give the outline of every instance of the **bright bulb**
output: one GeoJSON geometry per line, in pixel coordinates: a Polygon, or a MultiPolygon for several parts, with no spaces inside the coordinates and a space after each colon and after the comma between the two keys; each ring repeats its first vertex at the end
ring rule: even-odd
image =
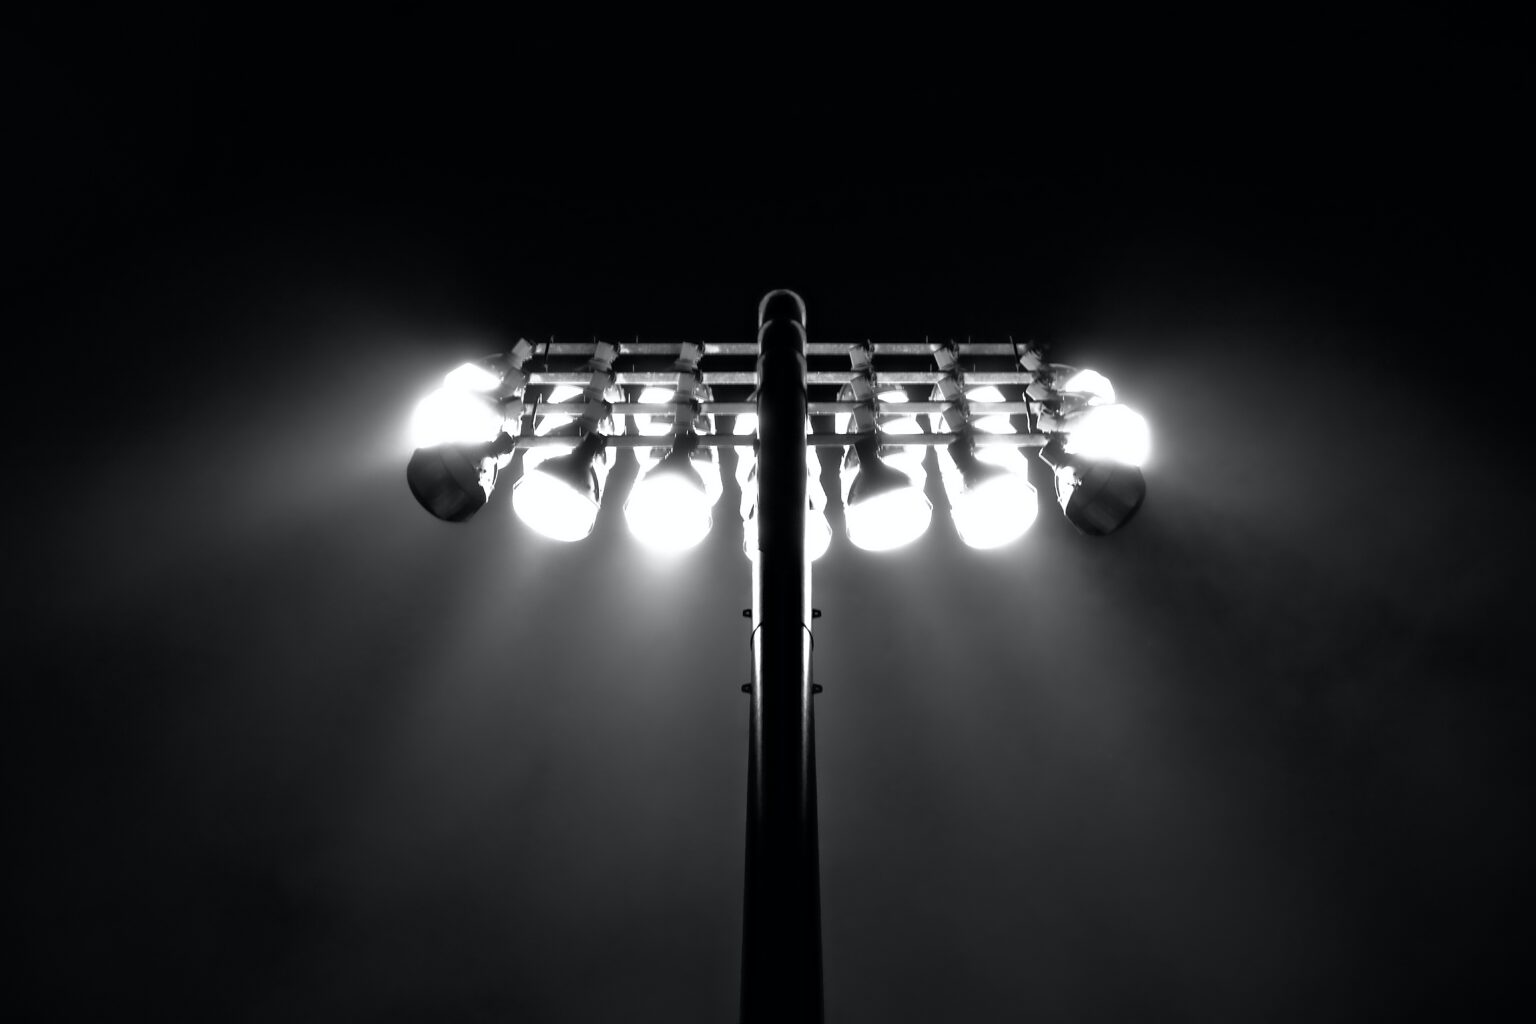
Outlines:
{"type": "Polygon", "coordinates": [[[501,378],[495,373],[476,363],[466,363],[445,375],[444,386],[454,390],[476,392],[487,392],[496,389],[501,383],[501,378]]]}
{"type": "Polygon", "coordinates": [[[809,560],[814,561],[823,556],[829,549],[832,537],[832,530],[824,511],[817,509],[811,509],[807,511],[805,543],[809,560]]]}
{"type": "Polygon", "coordinates": [[[669,472],[650,472],[637,482],[625,507],[625,517],[631,533],[643,544],[657,551],[675,553],[692,548],[704,539],[712,525],[711,502],[702,484],[688,479],[684,474],[669,472]]]}
{"type": "Polygon", "coordinates": [[[984,481],[974,488],[964,490],[951,496],[952,518],[961,540],[971,548],[988,549],[1008,544],[1022,536],[1034,522],[1038,513],[1038,498],[1035,490],[1021,474],[1010,472],[984,481]]]}
{"type": "MultiPolygon", "coordinates": [[[[635,415],[634,420],[639,433],[646,436],[664,436],[672,433],[672,421],[667,418],[645,415],[635,415]]],[[[638,397],[639,404],[668,405],[673,401],[675,389],[671,387],[647,386],[638,397]]]]}
{"type": "Polygon", "coordinates": [[[1088,396],[1095,403],[1114,403],[1115,394],[1112,384],[1105,376],[1091,369],[1084,369],[1078,371],[1068,378],[1066,382],[1059,387],[1059,392],[1088,396]]]}
{"type": "Polygon", "coordinates": [[[1093,407],[1071,420],[1064,451],[1090,459],[1114,461],[1133,466],[1143,466],[1150,452],[1150,429],[1144,418],[1123,405],[1104,405],[1093,407]]]}
{"type": "Polygon", "coordinates": [[[530,528],[554,541],[571,542],[583,539],[592,533],[598,513],[598,505],[588,494],[584,494],[559,479],[536,469],[525,474],[514,487],[512,497],[514,513],[530,528]]]}
{"type": "Polygon", "coordinates": [[[425,448],[447,443],[470,444],[492,441],[502,432],[504,419],[497,403],[478,393],[445,387],[431,392],[416,407],[411,418],[410,437],[413,448],[425,448]]]}
{"type": "MultiPolygon", "coordinates": [[[[564,413],[551,413],[541,416],[535,427],[535,435],[544,436],[575,422],[575,417],[564,413]]],[[[544,409],[567,403],[583,394],[583,390],[574,385],[554,385],[544,400],[544,409]]]]}
{"type": "Polygon", "coordinates": [[[907,486],[846,505],[846,522],[850,541],[864,550],[885,551],[901,547],[914,541],[926,531],[931,520],[932,506],[922,491],[915,486],[907,486]]]}
{"type": "Polygon", "coordinates": [[[1007,434],[1015,432],[1011,417],[1005,414],[986,415],[986,404],[1003,402],[1007,399],[997,387],[988,385],[967,390],[966,396],[970,404],[971,426],[976,432],[990,434],[1007,434]]]}

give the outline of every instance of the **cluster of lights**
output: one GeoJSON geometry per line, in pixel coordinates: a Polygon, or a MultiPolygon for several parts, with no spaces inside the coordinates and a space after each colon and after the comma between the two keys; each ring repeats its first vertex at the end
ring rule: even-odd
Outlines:
{"type": "MultiPolygon", "coordinates": [[[[419,404],[412,419],[413,454],[407,469],[408,484],[419,502],[440,520],[463,522],[484,506],[516,449],[523,449],[522,474],[512,487],[512,510],[534,532],[565,543],[591,535],[619,440],[634,451],[641,468],[623,509],[627,528],[647,547],[672,554],[694,548],[710,533],[723,488],[717,452],[722,443],[735,445],[745,552],[755,555],[757,526],[756,416],[737,410],[732,441],[714,437],[714,401],[697,366],[704,347],[685,344],[673,367],[676,383],[647,385],[626,408],[634,431],[625,433],[626,417],[612,412],[625,398],[612,367],[618,348],[600,342],[583,368],[586,384],[553,384],[531,410],[532,430],[520,437],[530,345],[523,341],[506,356],[461,366],[419,404]]],[[[934,446],[939,476],[958,537],[971,548],[992,549],[1018,541],[1038,517],[1038,501],[1023,448],[1036,447],[1054,474],[1056,497],[1068,520],[1082,532],[1102,536],[1122,527],[1137,512],[1146,492],[1140,469],[1151,449],[1146,420],[1117,401],[1110,381],[1094,371],[1044,363],[1032,349],[1022,352],[1029,429],[1012,444],[1018,408],[995,385],[968,386],[952,347],[932,346],[941,373],[929,397],[926,431],[905,390],[876,383],[868,345],[849,349],[854,372],[838,398],[837,438],[846,438],[840,479],[847,535],[856,547],[877,552],[903,547],[925,534],[934,512],[926,493],[926,449],[934,446]]],[[[812,559],[826,552],[832,539],[816,447],[807,446],[806,549],[812,559]]]]}

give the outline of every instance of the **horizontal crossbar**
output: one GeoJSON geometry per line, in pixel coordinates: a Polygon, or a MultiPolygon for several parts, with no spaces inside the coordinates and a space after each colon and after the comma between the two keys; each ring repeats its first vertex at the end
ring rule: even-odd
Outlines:
{"type": "MultiPolygon", "coordinates": [[[[973,441],[979,446],[1043,447],[1050,439],[1042,434],[974,434],[973,441]]],[[[911,446],[930,447],[947,446],[956,440],[956,434],[923,433],[919,434],[883,435],[882,442],[895,446],[911,446]]],[[[607,446],[615,448],[663,447],[671,445],[671,436],[615,435],[607,438],[607,446]]],[[[697,442],[704,447],[751,447],[757,442],[754,434],[738,435],[700,435],[697,442]]],[[[515,439],[517,448],[526,448],[553,446],[574,447],[578,439],[568,436],[522,436],[515,439]]],[[[857,440],[857,435],[830,433],[812,433],[807,435],[806,442],[809,447],[845,447],[857,440]]]]}
{"type": "MultiPolygon", "coordinates": [[[[881,403],[880,412],[893,415],[940,414],[952,407],[951,403],[932,401],[916,401],[901,403],[881,403]]],[[[971,416],[1027,414],[1039,411],[1026,402],[971,402],[969,406],[971,416]]],[[[672,404],[611,403],[610,410],[614,415],[644,416],[669,419],[674,415],[672,404]]],[[[738,416],[757,413],[756,403],[707,401],[699,404],[699,413],[706,415],[738,416]]],[[[824,415],[851,414],[865,406],[860,403],[848,401],[808,402],[808,413],[813,416],[824,415]]],[[[580,404],[544,403],[537,406],[538,416],[571,416],[580,414],[580,404]]],[[[530,404],[529,415],[534,407],[530,404]]]]}
{"type": "MultiPolygon", "coordinates": [[[[620,355],[645,356],[678,356],[683,342],[608,342],[617,348],[620,355]]],[[[874,355],[929,356],[937,348],[948,347],[941,344],[922,342],[876,342],[868,345],[874,355]]],[[[591,357],[598,342],[550,342],[534,344],[535,359],[545,355],[569,357],[591,357]]],[[[956,343],[953,347],[960,356],[1015,356],[1017,350],[1010,342],[966,343],[956,343]]],[[[704,355],[755,356],[759,353],[757,342],[702,342],[704,355]]],[[[863,343],[808,342],[806,346],[807,356],[846,356],[851,348],[858,347],[863,343]]]]}
{"type": "MultiPolygon", "coordinates": [[[[1030,384],[1037,378],[1031,373],[1019,371],[981,372],[965,371],[964,380],[966,386],[1008,384],[1030,384]]],[[[939,371],[877,371],[874,375],[877,385],[936,384],[947,376],[939,371]]],[[[622,385],[676,385],[677,372],[644,372],[622,371],[615,374],[612,382],[622,385]]],[[[529,374],[528,383],[532,385],[563,385],[584,386],[591,380],[592,372],[545,372],[535,371],[529,374]]],[[[737,385],[756,386],[757,378],[755,371],[717,371],[701,373],[701,383],[714,386],[737,385]]],[[[852,370],[840,371],[808,371],[807,383],[811,385],[840,385],[848,383],[855,375],[852,370]]]]}

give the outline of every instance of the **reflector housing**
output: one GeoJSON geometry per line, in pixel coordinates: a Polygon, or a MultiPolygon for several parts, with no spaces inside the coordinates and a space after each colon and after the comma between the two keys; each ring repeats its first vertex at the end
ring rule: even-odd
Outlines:
{"type": "Polygon", "coordinates": [[[1058,438],[1041,450],[1041,456],[1054,470],[1058,500],[1068,521],[1081,532],[1093,536],[1106,536],[1125,526],[1138,513],[1147,492],[1140,468],[1112,461],[1093,461],[1065,453],[1058,438]]]}
{"type": "Polygon", "coordinates": [[[931,520],[932,507],[914,475],[886,463],[880,456],[878,436],[868,435],[856,442],[844,466],[844,502],[849,539],[858,547],[873,551],[891,550],[913,542],[925,532],[931,520]]]}
{"type": "MultiPolygon", "coordinates": [[[[712,507],[715,500],[692,456],[699,446],[696,434],[689,433],[679,436],[672,450],[638,479],[625,506],[626,521],[632,534],[648,547],[663,552],[679,552],[694,547],[706,537],[712,525],[712,507]]],[[[718,474],[718,469],[711,464],[707,468],[718,474]]]]}
{"type": "Polygon", "coordinates": [[[432,515],[447,522],[463,522],[472,517],[487,501],[494,488],[498,470],[507,463],[513,447],[513,440],[503,433],[493,442],[480,445],[438,445],[415,449],[407,465],[407,483],[414,497],[432,515]]]}
{"type": "Polygon", "coordinates": [[[942,478],[950,501],[952,519],[962,542],[976,549],[995,548],[1015,541],[1027,531],[1038,516],[1038,496],[1026,476],[1027,468],[1018,449],[993,445],[976,452],[969,437],[960,437],[941,452],[939,458],[942,478]]]}
{"type": "Polygon", "coordinates": [[[582,539],[590,535],[595,525],[601,498],[601,483],[593,462],[606,446],[606,438],[599,434],[587,434],[573,452],[543,460],[526,472],[513,488],[513,508],[519,519],[537,532],[551,539],[568,542],[582,539]]]}

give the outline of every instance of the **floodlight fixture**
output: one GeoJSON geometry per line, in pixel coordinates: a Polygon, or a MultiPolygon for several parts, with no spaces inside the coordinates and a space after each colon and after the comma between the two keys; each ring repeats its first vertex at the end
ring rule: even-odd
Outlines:
{"type": "Polygon", "coordinates": [[[860,437],[852,447],[843,467],[845,513],[849,540],[859,547],[871,551],[885,551],[901,547],[921,537],[931,522],[932,506],[922,489],[920,478],[886,462],[881,456],[879,434],[871,433],[860,437]]]}
{"type": "MultiPolygon", "coordinates": [[[[672,422],[667,418],[645,414],[637,414],[632,417],[637,431],[640,435],[662,437],[672,432],[672,422]]],[[[665,406],[673,402],[676,392],[675,385],[651,385],[643,388],[636,399],[639,404],[665,406]]]]}
{"type": "Polygon", "coordinates": [[[1057,389],[1060,393],[1083,397],[1093,404],[1106,404],[1115,402],[1115,393],[1112,383],[1103,374],[1091,369],[1079,369],[1063,366],[1056,366],[1056,376],[1062,380],[1057,389]]]}
{"type": "MultiPolygon", "coordinates": [[[[998,387],[991,385],[967,388],[964,393],[969,407],[969,425],[975,432],[987,434],[1006,434],[1015,432],[1011,417],[1005,414],[989,413],[987,409],[988,404],[1006,402],[1005,396],[998,387]]],[[[942,422],[942,415],[934,419],[942,422]]]]}
{"type": "Polygon", "coordinates": [[[480,363],[466,362],[445,375],[444,386],[457,391],[478,392],[488,392],[496,390],[502,384],[503,376],[480,363]]]}
{"type": "Polygon", "coordinates": [[[483,391],[464,389],[445,385],[428,394],[416,406],[410,421],[410,441],[415,448],[425,448],[445,444],[472,444],[492,441],[503,431],[505,419],[500,403],[483,391]]]}
{"type": "Polygon", "coordinates": [[[601,481],[594,463],[606,446],[607,439],[603,434],[591,433],[583,437],[575,449],[567,454],[548,458],[524,473],[513,487],[512,500],[514,512],[526,525],[548,538],[564,542],[580,540],[590,535],[595,525],[601,498],[601,481]]]}
{"type": "Polygon", "coordinates": [[[1093,460],[1107,460],[1138,467],[1144,464],[1150,453],[1150,429],[1144,417],[1122,404],[1094,405],[1061,421],[1060,428],[1066,435],[1065,453],[1093,460]]]}
{"type": "Polygon", "coordinates": [[[704,478],[694,461],[699,439],[696,433],[689,431],[678,436],[670,452],[642,474],[634,485],[624,509],[626,521],[632,534],[646,546],[663,553],[677,553],[697,546],[707,535],[712,525],[712,508],[714,501],[704,478]]]}
{"type": "Polygon", "coordinates": [[[996,548],[1020,539],[1038,516],[1038,499],[1035,489],[1028,481],[1022,457],[1016,449],[992,446],[978,453],[970,435],[961,435],[940,454],[941,475],[951,506],[951,516],[960,539],[968,546],[978,549],[996,548]],[[1018,461],[1015,466],[1005,462],[1007,455],[1018,461]]]}
{"type": "Polygon", "coordinates": [[[442,444],[415,449],[407,465],[407,483],[413,495],[426,510],[439,519],[454,523],[467,521],[485,504],[494,488],[498,473],[509,461],[515,443],[509,435],[502,434],[495,441],[476,445],[442,444]]]}
{"type": "Polygon", "coordinates": [[[1082,533],[1094,536],[1105,536],[1125,526],[1136,515],[1146,496],[1145,482],[1139,467],[1113,461],[1095,461],[1068,452],[1057,437],[1040,450],[1041,459],[1053,468],[1058,500],[1068,521],[1082,533]]]}
{"type": "Polygon", "coordinates": [[[509,354],[462,364],[445,375],[442,385],[422,399],[416,406],[410,421],[409,436],[414,448],[425,448],[443,444],[475,444],[492,441],[503,431],[507,420],[521,416],[521,405],[517,400],[526,377],[520,370],[532,348],[526,341],[520,341],[509,354]]]}

